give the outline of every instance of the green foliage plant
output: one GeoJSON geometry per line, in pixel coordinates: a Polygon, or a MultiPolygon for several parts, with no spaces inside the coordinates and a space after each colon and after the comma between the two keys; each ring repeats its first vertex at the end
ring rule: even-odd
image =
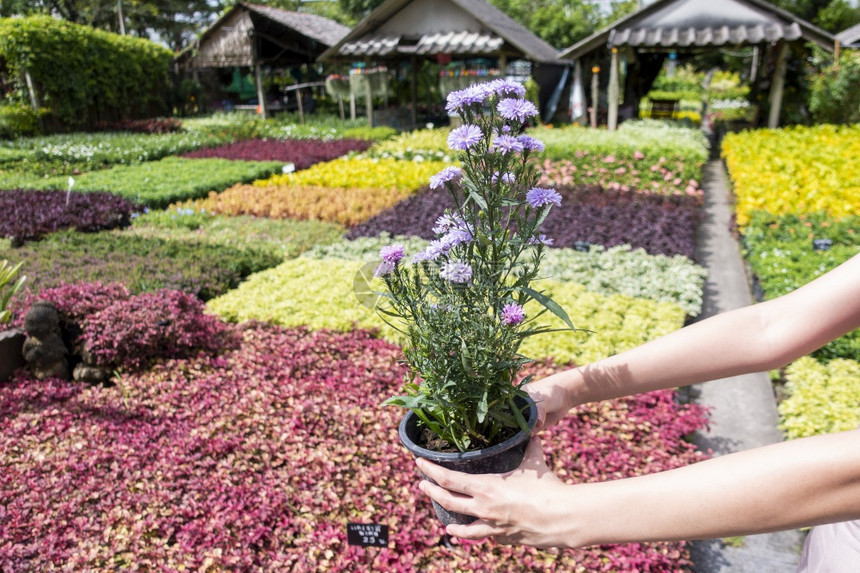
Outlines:
{"type": "Polygon", "coordinates": [[[860,386],[856,383],[860,375],[860,362],[848,359],[837,359],[824,364],[807,355],[788,366],[785,373],[787,398],[779,404],[780,426],[789,439],[856,429],[860,421],[860,386]]]}
{"type": "Polygon", "coordinates": [[[10,264],[8,260],[4,259],[0,261],[0,325],[7,323],[12,319],[11,311],[8,307],[11,300],[21,289],[26,280],[27,276],[22,276],[15,280],[15,278],[22,266],[21,262],[15,265],[10,264]]]}
{"type": "Polygon", "coordinates": [[[860,123],[860,92],[857,88],[860,83],[860,52],[853,50],[844,50],[837,61],[829,64],[812,77],[810,92],[810,110],[816,122],[822,123],[845,124],[853,124],[860,123]]]}
{"type": "Polygon", "coordinates": [[[25,74],[29,74],[42,105],[51,110],[51,116],[64,128],[91,127],[100,121],[112,121],[160,115],[166,112],[165,98],[169,84],[168,73],[173,56],[170,50],[153,42],[131,36],[123,36],[45,16],[33,16],[22,18],[0,18],[0,58],[4,63],[20,101],[29,102],[25,74]]]}
{"type": "Polygon", "coordinates": [[[538,231],[553,205],[560,205],[561,197],[555,190],[536,187],[540,175],[529,159],[532,152],[544,149],[541,141],[523,133],[525,123],[538,115],[537,106],[525,99],[526,91],[522,85],[502,79],[453,92],[448,97],[447,111],[461,114],[464,124],[450,131],[448,146],[459,152],[462,168],[450,166],[431,178],[430,188],[445,187],[451,193],[455,206],[439,219],[434,230],[438,238],[409,262],[404,261],[405,249],[397,243],[380,249],[381,262],[375,273],[386,284],[378,310],[391,326],[401,331],[407,339],[405,353],[410,369],[402,394],[385,403],[411,409],[429,430],[461,452],[492,446],[519,431],[528,431],[527,421],[514,399],[528,396],[522,387],[529,379],[517,380],[520,369],[531,360],[518,353],[524,339],[553,329],[537,321],[547,309],[563,320],[568,331],[576,330],[564,309],[534,287],[546,243],[552,242],[538,231]],[[533,300],[543,305],[543,310],[526,316],[525,306],[533,300]]]}
{"type": "MultiPolygon", "coordinates": [[[[186,159],[174,157],[168,157],[160,160],[130,165],[118,165],[106,170],[95,171],[72,177],[74,191],[107,191],[152,208],[165,208],[174,202],[205,197],[211,192],[219,192],[238,182],[251,182],[282,171],[284,164],[279,162],[236,161],[216,158],[204,159],[186,159]]],[[[67,189],[70,179],[64,175],[43,179],[27,179],[28,185],[18,185],[36,189],[67,189]]]]}

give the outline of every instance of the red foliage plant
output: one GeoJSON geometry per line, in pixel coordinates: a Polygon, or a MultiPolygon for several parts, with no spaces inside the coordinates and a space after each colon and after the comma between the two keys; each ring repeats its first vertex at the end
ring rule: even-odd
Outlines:
{"type": "MultiPolygon", "coordinates": [[[[86,386],[52,379],[38,383],[21,370],[0,392],[0,570],[9,573],[32,571],[200,570],[326,572],[489,571],[682,571],[691,565],[685,543],[650,543],[554,550],[501,546],[489,541],[448,545],[426,497],[419,492],[415,465],[395,436],[402,411],[378,405],[401,384],[405,371],[401,349],[362,330],[344,333],[283,328],[259,323],[228,327],[241,337],[241,347],[217,356],[203,354],[155,364],[150,370],[124,376],[123,387],[86,386]],[[388,548],[364,548],[347,545],[346,522],[386,524],[391,529],[388,548]]],[[[551,467],[567,482],[595,481],[659,471],[703,459],[682,436],[705,423],[704,411],[696,405],[679,405],[670,391],[581,406],[567,419],[542,435],[551,467]]],[[[541,376],[559,369],[548,363],[530,370],[541,376]]]]}
{"type": "Polygon", "coordinates": [[[121,283],[77,283],[44,290],[36,294],[29,294],[16,304],[17,325],[22,325],[24,315],[35,300],[47,300],[57,307],[62,322],[73,347],[83,343],[94,358],[97,365],[126,370],[137,370],[148,365],[155,359],[184,357],[200,351],[216,353],[233,346],[236,340],[218,318],[205,314],[203,303],[191,294],[167,289],[133,295],[121,283]]]}
{"type": "Polygon", "coordinates": [[[221,158],[233,160],[260,161],[281,161],[293,163],[296,169],[305,169],[317,163],[334,159],[354,151],[364,151],[371,146],[373,142],[357,139],[344,139],[328,141],[310,139],[306,140],[255,139],[236,142],[213,148],[205,148],[184,154],[183,157],[194,158],[221,158]]]}

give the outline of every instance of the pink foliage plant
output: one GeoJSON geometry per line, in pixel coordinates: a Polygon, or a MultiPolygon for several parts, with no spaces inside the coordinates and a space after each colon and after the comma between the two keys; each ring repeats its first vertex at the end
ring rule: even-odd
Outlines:
{"type": "MultiPolygon", "coordinates": [[[[377,405],[400,385],[405,371],[402,349],[361,330],[344,333],[281,328],[257,322],[228,327],[241,339],[240,347],[216,356],[203,354],[156,363],[150,370],[124,375],[124,387],[86,386],[54,379],[38,382],[21,370],[0,392],[0,571],[290,571],[294,572],[521,571],[683,571],[691,565],[685,543],[655,543],[592,547],[572,551],[500,546],[492,542],[449,543],[425,496],[419,494],[414,464],[395,439],[400,412],[377,405]],[[391,529],[388,548],[365,548],[347,545],[346,522],[386,524],[391,529]]],[[[705,423],[705,412],[697,405],[679,405],[673,392],[667,391],[580,407],[566,420],[542,435],[552,469],[568,482],[603,480],[659,471],[698,461],[704,457],[682,438],[705,423]]],[[[528,366],[522,374],[546,375],[559,369],[551,363],[528,366]]]]}

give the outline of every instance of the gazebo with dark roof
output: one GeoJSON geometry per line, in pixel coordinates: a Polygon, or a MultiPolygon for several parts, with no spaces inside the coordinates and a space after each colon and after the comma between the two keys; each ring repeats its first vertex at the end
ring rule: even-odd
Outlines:
{"type": "Polygon", "coordinates": [[[241,66],[254,68],[255,72],[258,98],[264,119],[266,115],[266,106],[262,91],[261,66],[266,65],[284,67],[315,63],[318,56],[331,46],[337,43],[349,32],[348,28],[330,19],[313,14],[288,11],[268,6],[239,2],[209,27],[197,40],[177,57],[177,63],[181,68],[193,70],[241,66]]]}
{"type": "Polygon", "coordinates": [[[560,52],[559,57],[577,62],[588,60],[595,63],[609,58],[608,107],[608,127],[613,130],[617,124],[620,87],[618,76],[619,57],[623,54],[627,59],[628,81],[625,87],[625,102],[629,97],[635,106],[648,89],[662,66],[665,55],[671,51],[700,51],[718,48],[749,45],[769,48],[775,66],[771,83],[768,127],[776,127],[778,123],[785,74],[788,43],[802,41],[811,42],[831,52],[836,40],[831,34],[763,0],[659,0],[654,3],[618,21],[560,52]]]}
{"type": "MultiPolygon", "coordinates": [[[[559,61],[557,50],[523,26],[484,0],[387,0],[359,23],[344,37],[320,56],[320,62],[337,61],[343,62],[374,61],[378,62],[408,60],[414,64],[420,58],[486,58],[495,60],[499,69],[504,70],[508,61],[525,60],[532,63],[532,75],[542,88],[541,93],[541,105],[545,102],[566,67],[566,63],[559,61]]],[[[415,65],[413,65],[413,103],[415,99],[414,75],[415,65]]]]}

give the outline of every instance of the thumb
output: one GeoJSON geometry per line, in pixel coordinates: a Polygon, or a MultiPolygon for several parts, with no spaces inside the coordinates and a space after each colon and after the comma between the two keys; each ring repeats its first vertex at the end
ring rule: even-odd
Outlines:
{"type": "Polygon", "coordinates": [[[548,468],[545,459],[540,438],[534,436],[530,441],[525,452],[523,460],[518,469],[522,471],[530,471],[542,474],[548,471],[548,468]]]}

